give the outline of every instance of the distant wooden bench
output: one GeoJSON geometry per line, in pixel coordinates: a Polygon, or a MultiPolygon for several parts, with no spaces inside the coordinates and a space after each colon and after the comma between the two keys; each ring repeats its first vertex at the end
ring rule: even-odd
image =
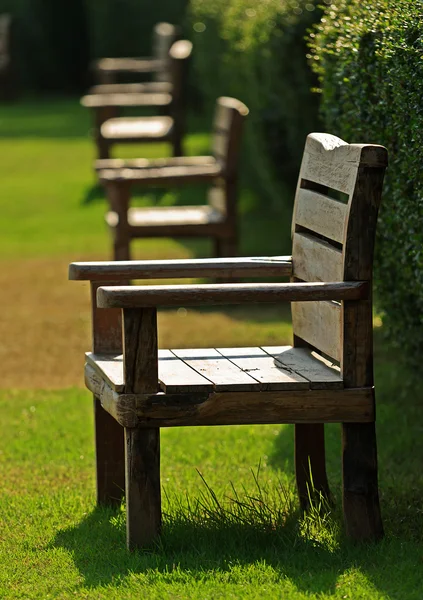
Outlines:
{"type": "Polygon", "coordinates": [[[99,158],[109,158],[111,149],[114,144],[123,143],[168,142],[172,145],[174,155],[179,156],[183,154],[182,142],[185,131],[186,99],[186,83],[188,64],[192,51],[192,43],[186,40],[179,40],[171,46],[168,57],[170,78],[170,82],[159,82],[148,84],[123,84],[96,86],[93,93],[88,94],[81,99],[82,106],[95,110],[95,137],[99,158]],[[157,109],[163,109],[169,114],[150,117],[118,117],[118,110],[129,107],[153,107],[157,109]]]}
{"type": "Polygon", "coordinates": [[[15,99],[17,94],[15,65],[14,63],[12,49],[13,19],[11,15],[7,14],[1,14],[0,17],[0,101],[10,101],[15,99]]]}
{"type": "Polygon", "coordinates": [[[325,468],[324,423],[342,423],[343,507],[347,535],[358,540],[376,540],[383,535],[378,496],[372,337],[372,262],[376,223],[388,152],[382,146],[350,144],[328,134],[311,134],[307,139],[297,187],[292,226],[293,245],[291,257],[95,263],[73,263],[70,268],[70,279],[91,280],[93,327],[93,350],[86,356],[85,381],[95,398],[98,502],[119,503],[126,488],[128,548],[147,546],[156,537],[161,526],[159,443],[160,427],[275,423],[294,423],[296,477],[301,504],[305,509],[314,493],[330,494],[325,468]],[[294,339],[292,346],[240,348],[157,349],[156,307],[271,302],[291,301],[294,339]],[[129,279],[197,277],[291,277],[291,283],[147,286],[119,286],[129,279]]]}
{"type": "Polygon", "coordinates": [[[93,69],[97,80],[99,84],[109,84],[118,83],[120,76],[129,74],[138,78],[144,75],[152,75],[155,82],[170,82],[170,77],[168,59],[168,54],[171,47],[178,38],[180,34],[179,27],[165,22],[160,22],[154,27],[152,45],[152,56],[143,58],[134,57],[126,58],[103,58],[98,60],[93,63],[93,69]]]}
{"type": "Polygon", "coordinates": [[[136,238],[159,237],[208,237],[214,240],[216,256],[235,256],[237,252],[237,169],[243,122],[249,111],[244,104],[232,98],[221,97],[217,100],[213,128],[212,148],[214,153],[210,156],[182,157],[152,160],[142,159],[126,160],[112,159],[95,161],[99,179],[104,186],[109,200],[111,211],[105,216],[113,236],[114,260],[130,260],[130,241],[136,238]],[[200,183],[209,184],[208,204],[196,206],[151,207],[142,208],[130,207],[131,186],[185,186],[200,183]]]}

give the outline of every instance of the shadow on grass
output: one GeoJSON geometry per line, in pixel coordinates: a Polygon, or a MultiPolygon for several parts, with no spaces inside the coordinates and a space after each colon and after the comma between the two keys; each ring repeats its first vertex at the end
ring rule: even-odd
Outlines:
{"type": "MultiPolygon", "coordinates": [[[[388,538],[376,545],[354,545],[341,538],[335,546],[311,535],[301,534],[298,527],[298,515],[292,514],[283,527],[272,531],[249,524],[229,525],[225,523],[212,527],[194,523],[181,517],[165,521],[161,540],[153,550],[130,553],[126,550],[123,517],[121,513],[114,513],[106,509],[97,508],[75,527],[59,532],[52,545],[63,548],[70,552],[86,586],[91,588],[112,583],[122,585],[127,576],[141,574],[153,583],[160,572],[162,581],[169,583],[182,577],[195,581],[212,580],[226,573],[229,578],[233,572],[251,567],[268,570],[274,582],[288,581],[299,591],[309,594],[335,594],[343,577],[365,580],[367,587],[401,598],[420,598],[421,584],[421,544],[419,539],[404,535],[388,538]]],[[[418,523],[422,526],[422,518],[415,509],[413,516],[407,508],[407,518],[418,517],[418,523]]],[[[397,511],[397,519],[406,516],[397,511]]]]}

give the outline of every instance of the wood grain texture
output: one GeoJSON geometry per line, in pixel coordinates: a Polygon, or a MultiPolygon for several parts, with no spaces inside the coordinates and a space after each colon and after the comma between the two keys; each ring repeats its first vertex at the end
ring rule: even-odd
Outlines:
{"type": "Polygon", "coordinates": [[[219,391],[251,391],[259,388],[259,382],[249,372],[245,372],[225,357],[215,349],[209,348],[205,349],[196,349],[172,350],[173,354],[198,373],[208,379],[213,385],[214,390],[219,391]]]}
{"type": "Polygon", "coordinates": [[[301,389],[308,389],[310,385],[309,381],[302,376],[299,372],[287,369],[262,349],[257,347],[251,348],[218,348],[217,351],[239,368],[253,377],[259,384],[259,391],[301,389]]]}
{"type": "Polygon", "coordinates": [[[112,403],[108,399],[113,398],[113,411],[121,420],[143,428],[160,427],[247,424],[308,423],[328,423],[333,422],[350,423],[368,423],[374,421],[374,388],[360,388],[340,390],[299,390],[256,392],[208,392],[167,394],[160,392],[153,394],[117,394],[103,381],[101,390],[92,383],[99,377],[88,365],[87,372],[90,368],[94,378],[87,382],[91,389],[97,389],[103,406],[112,407],[112,403]]]}
{"type": "Polygon", "coordinates": [[[340,361],[342,354],[341,348],[342,338],[342,313],[341,306],[333,302],[295,302],[291,307],[294,334],[336,361],[340,361]]]}
{"type": "Polygon", "coordinates": [[[294,233],[293,238],[293,248],[292,252],[293,268],[293,276],[304,281],[318,281],[322,282],[335,281],[343,281],[343,254],[339,249],[335,248],[328,243],[309,234],[303,233],[294,233]]]}
{"type": "Polygon", "coordinates": [[[209,304],[224,304],[274,302],[289,301],[298,303],[320,301],[331,299],[343,300],[348,299],[358,299],[368,295],[368,287],[366,283],[358,282],[341,282],[337,283],[254,284],[169,285],[165,286],[121,286],[99,287],[97,294],[98,305],[104,308],[132,308],[154,306],[179,306],[209,304]]]}
{"type": "Polygon", "coordinates": [[[329,239],[339,243],[343,243],[348,208],[346,204],[312,190],[300,188],[297,190],[295,224],[317,233],[329,239]]]}
{"type": "MultiPolygon", "coordinates": [[[[122,427],[135,427],[138,422],[136,414],[136,395],[119,393],[114,390],[108,380],[96,369],[88,363],[85,366],[85,382],[86,386],[100,401],[102,409],[111,416],[119,427],[119,434],[117,438],[122,445],[122,454],[123,452],[123,431],[122,427]]],[[[101,443],[107,439],[103,435],[99,435],[101,443]]],[[[123,453],[122,456],[122,473],[124,472],[123,453]]],[[[115,459],[114,455],[111,455],[107,461],[115,459]]],[[[113,445],[110,438],[107,442],[113,445]]],[[[103,432],[99,430],[100,434],[103,432]]]]}
{"type": "Polygon", "coordinates": [[[163,394],[145,395],[137,401],[138,422],[140,427],[150,426],[154,424],[161,427],[215,425],[288,423],[368,422],[374,420],[373,388],[357,388],[346,390],[310,390],[254,392],[218,392],[207,394],[181,394],[167,395],[163,394]]]}
{"type": "Polygon", "coordinates": [[[123,354],[97,354],[89,352],[85,354],[87,366],[88,365],[97,372],[98,376],[105,380],[106,383],[116,392],[120,393],[124,392],[125,386],[123,372],[123,354]]]}
{"type": "Polygon", "coordinates": [[[171,351],[162,349],[158,352],[159,360],[159,381],[160,387],[166,394],[176,393],[199,392],[209,392],[213,391],[213,385],[211,381],[206,378],[205,374],[201,374],[192,368],[171,351]]]}
{"type": "Polygon", "coordinates": [[[295,373],[299,374],[309,382],[311,389],[343,389],[344,385],[339,368],[333,365],[327,360],[306,348],[286,346],[280,347],[262,347],[263,351],[272,356],[277,363],[295,373]]]}
{"type": "Polygon", "coordinates": [[[273,257],[255,257],[196,259],[168,260],[138,261],[125,261],[79,262],[71,263],[69,267],[69,279],[74,280],[109,281],[113,280],[117,282],[133,279],[187,278],[200,277],[230,276],[287,277],[291,275],[292,263],[290,256],[277,256],[273,257]]]}

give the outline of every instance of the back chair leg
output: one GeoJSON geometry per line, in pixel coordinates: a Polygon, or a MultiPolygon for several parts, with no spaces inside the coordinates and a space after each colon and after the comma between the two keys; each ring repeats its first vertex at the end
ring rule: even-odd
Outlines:
{"type": "Polygon", "coordinates": [[[297,486],[301,508],[306,511],[310,506],[311,501],[321,495],[331,502],[331,496],[326,472],[325,455],[324,424],[295,424],[295,467],[297,486]]]}
{"type": "Polygon", "coordinates": [[[234,236],[234,238],[222,239],[224,238],[214,238],[214,253],[217,258],[234,257],[238,256],[238,245],[237,240],[234,236]]]}
{"type": "Polygon", "coordinates": [[[127,535],[127,545],[129,550],[148,547],[160,533],[161,527],[161,500],[160,477],[160,430],[156,428],[149,429],[139,428],[125,428],[126,495],[127,535]]]}
{"type": "Polygon", "coordinates": [[[98,398],[94,397],[95,436],[96,452],[97,497],[98,504],[119,506],[124,495],[125,487],[125,467],[124,438],[123,429],[115,419],[107,412],[102,407],[98,398]]]}
{"type": "Polygon", "coordinates": [[[131,260],[130,251],[130,246],[129,239],[121,239],[115,234],[113,245],[113,259],[117,261],[124,261],[131,260]]]}
{"type": "Polygon", "coordinates": [[[377,454],[375,427],[375,423],[342,424],[343,442],[343,509],[347,535],[356,541],[377,540],[383,537],[383,528],[380,511],[378,489],[377,454]]]}

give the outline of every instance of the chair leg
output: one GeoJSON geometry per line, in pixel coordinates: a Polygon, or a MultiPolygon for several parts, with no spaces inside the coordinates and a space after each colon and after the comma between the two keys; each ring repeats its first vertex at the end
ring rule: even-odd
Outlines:
{"type": "Polygon", "coordinates": [[[349,423],[342,425],[343,445],[343,511],[347,535],[356,541],[376,540],[381,539],[384,535],[379,503],[378,484],[377,449],[375,427],[375,423],[349,423]]]}
{"type": "Polygon", "coordinates": [[[120,505],[124,495],[125,485],[124,435],[122,426],[108,413],[103,409],[98,398],[94,397],[95,436],[96,454],[97,496],[97,504],[120,505]]]}
{"type": "Polygon", "coordinates": [[[137,428],[125,428],[126,496],[127,532],[127,545],[129,550],[148,547],[160,533],[161,525],[161,500],[160,477],[160,428],[149,429],[137,428]]]}
{"type": "Polygon", "coordinates": [[[306,511],[310,506],[310,502],[316,495],[322,495],[330,502],[331,496],[326,472],[325,453],[324,424],[295,424],[295,466],[297,486],[301,508],[306,511]]]}
{"type": "Polygon", "coordinates": [[[226,239],[220,238],[214,238],[214,251],[215,257],[219,258],[232,257],[236,257],[238,254],[238,246],[236,238],[230,238],[226,239]]]}
{"type": "Polygon", "coordinates": [[[99,136],[97,139],[98,158],[101,159],[109,159],[110,157],[110,145],[108,141],[103,138],[104,137],[99,136]]]}
{"type": "Polygon", "coordinates": [[[130,247],[129,238],[119,239],[115,234],[113,245],[113,259],[117,261],[126,261],[131,260],[130,253],[130,247]]]}

